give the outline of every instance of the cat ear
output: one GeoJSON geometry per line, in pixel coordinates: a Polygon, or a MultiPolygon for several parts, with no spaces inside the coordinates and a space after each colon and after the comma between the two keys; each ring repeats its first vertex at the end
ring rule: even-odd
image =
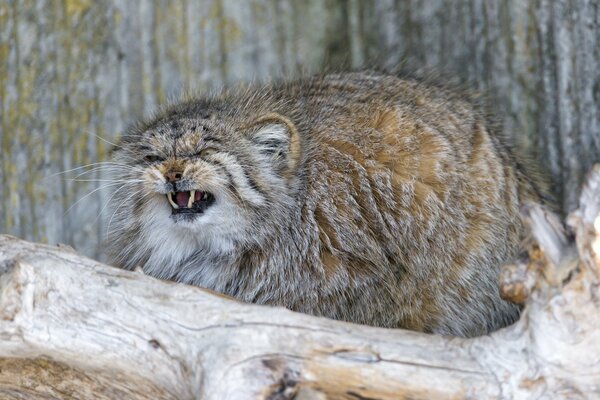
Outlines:
{"type": "Polygon", "coordinates": [[[299,161],[300,153],[300,142],[297,129],[293,123],[288,118],[276,113],[269,113],[259,118],[252,123],[248,132],[248,137],[254,144],[258,152],[269,161],[272,165],[284,175],[291,174],[296,168],[299,161]]]}

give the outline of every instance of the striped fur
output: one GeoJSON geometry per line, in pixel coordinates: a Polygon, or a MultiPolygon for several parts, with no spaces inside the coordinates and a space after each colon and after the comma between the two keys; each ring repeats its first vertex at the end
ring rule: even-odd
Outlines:
{"type": "Polygon", "coordinates": [[[518,317],[518,307],[500,299],[497,282],[499,266],[515,258],[525,234],[518,207],[526,200],[538,201],[534,186],[523,174],[516,160],[475,105],[449,90],[371,71],[320,76],[289,83],[239,88],[202,99],[191,99],[164,109],[156,118],[139,124],[124,136],[114,161],[132,166],[119,177],[134,182],[116,192],[111,202],[108,249],[116,264],[129,269],[139,266],[154,276],[209,288],[248,302],[277,305],[302,312],[364,324],[466,336],[480,335],[511,323],[518,317]],[[165,194],[170,190],[163,174],[174,167],[184,172],[179,190],[201,189],[215,194],[215,204],[193,221],[174,221],[165,194]]]}

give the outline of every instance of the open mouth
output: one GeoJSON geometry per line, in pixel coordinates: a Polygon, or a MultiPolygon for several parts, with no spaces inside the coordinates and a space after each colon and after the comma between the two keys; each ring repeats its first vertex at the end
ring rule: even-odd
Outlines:
{"type": "Polygon", "coordinates": [[[172,214],[189,213],[203,213],[208,207],[214,203],[215,199],[213,195],[208,192],[192,190],[193,191],[175,192],[169,192],[166,196],[172,208],[172,214]]]}

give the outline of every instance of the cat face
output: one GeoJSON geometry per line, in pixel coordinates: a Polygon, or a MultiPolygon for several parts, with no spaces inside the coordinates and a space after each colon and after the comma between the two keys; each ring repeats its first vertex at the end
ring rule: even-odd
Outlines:
{"type": "Polygon", "coordinates": [[[293,124],[284,117],[271,114],[241,122],[224,121],[218,119],[172,118],[148,124],[142,131],[125,136],[115,156],[115,162],[130,168],[118,168],[124,176],[114,177],[131,183],[116,190],[111,201],[114,228],[113,237],[123,237],[124,231],[136,232],[134,240],[141,251],[174,253],[173,248],[180,249],[180,254],[187,254],[199,249],[216,254],[231,251],[236,247],[259,236],[265,220],[286,202],[290,172],[295,168],[298,140],[293,124]]]}

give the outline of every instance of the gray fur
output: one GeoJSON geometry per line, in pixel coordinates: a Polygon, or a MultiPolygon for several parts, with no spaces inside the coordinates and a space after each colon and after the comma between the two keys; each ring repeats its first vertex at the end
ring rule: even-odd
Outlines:
{"type": "Polygon", "coordinates": [[[296,311],[364,324],[466,336],[481,335],[515,321],[519,307],[500,299],[497,280],[499,266],[515,257],[526,234],[518,210],[524,200],[537,200],[536,189],[521,171],[516,160],[475,105],[447,89],[373,72],[325,75],[288,83],[240,88],[206,98],[190,99],[163,109],[154,119],[140,123],[125,135],[115,156],[117,178],[130,182],[116,191],[111,202],[108,248],[115,263],[129,270],[142,265],[146,274],[208,288],[250,302],[283,306],[296,311]],[[213,193],[217,202],[194,221],[175,221],[165,194],[173,189],[162,174],[169,168],[180,168],[184,174],[177,190],[201,189],[213,193]]]}

